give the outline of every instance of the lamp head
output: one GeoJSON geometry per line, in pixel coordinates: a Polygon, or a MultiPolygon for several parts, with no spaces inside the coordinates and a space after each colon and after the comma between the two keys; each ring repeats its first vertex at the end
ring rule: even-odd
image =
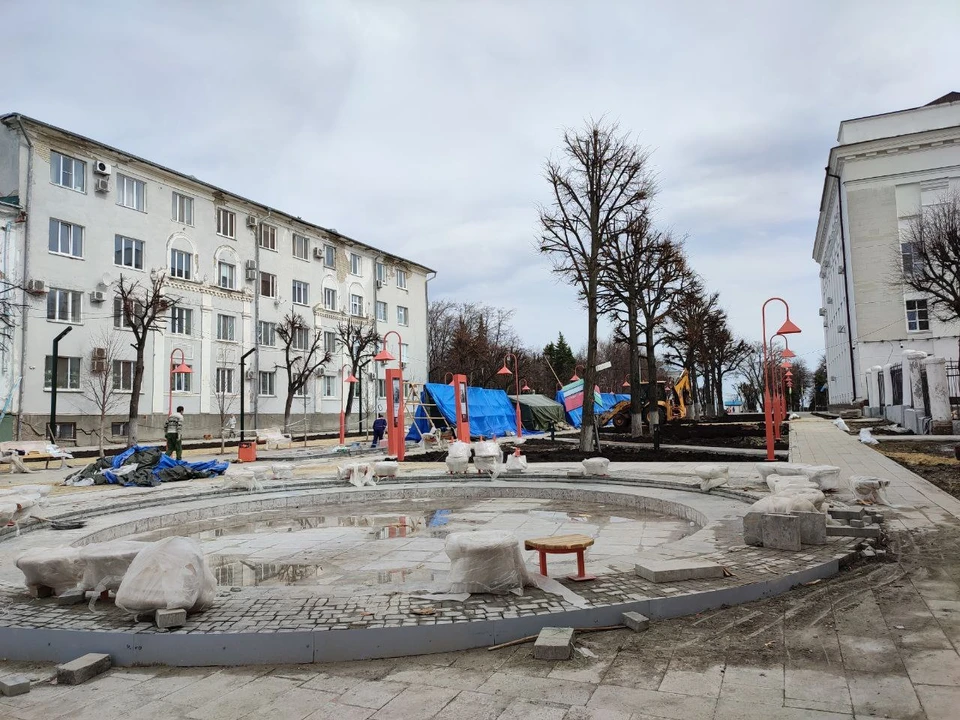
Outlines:
{"type": "Polygon", "coordinates": [[[507,366],[505,360],[504,363],[503,367],[499,370],[497,372],[498,375],[512,375],[512,373],[507,366]]]}
{"type": "Polygon", "coordinates": [[[575,372],[570,378],[570,382],[577,382],[581,379],[580,378],[575,372]]]}
{"type": "Polygon", "coordinates": [[[378,362],[387,362],[395,360],[394,356],[386,350],[385,346],[373,359],[378,362]]]}
{"type": "Polygon", "coordinates": [[[359,381],[357,379],[351,372],[346,379],[345,377],[345,382],[350,383],[355,383],[359,381]]]}
{"type": "Polygon", "coordinates": [[[177,374],[189,374],[193,372],[191,368],[183,362],[172,369],[172,373],[177,374]]]}
{"type": "Polygon", "coordinates": [[[800,328],[793,323],[788,317],[778,331],[778,334],[796,334],[801,332],[800,328]]]}

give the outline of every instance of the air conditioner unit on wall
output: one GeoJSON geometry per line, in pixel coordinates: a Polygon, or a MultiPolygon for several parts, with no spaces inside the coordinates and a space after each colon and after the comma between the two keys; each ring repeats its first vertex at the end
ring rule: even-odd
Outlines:
{"type": "Polygon", "coordinates": [[[44,281],[37,279],[28,280],[25,287],[26,291],[32,293],[42,293],[46,292],[44,281]]]}
{"type": "Polygon", "coordinates": [[[255,371],[251,370],[247,370],[246,373],[246,380],[250,381],[255,379],[256,375],[255,371]]]}
{"type": "Polygon", "coordinates": [[[258,222],[256,217],[252,215],[248,215],[246,219],[246,226],[249,228],[254,228],[257,226],[258,222]]]}
{"type": "Polygon", "coordinates": [[[96,303],[101,303],[105,301],[106,297],[105,293],[102,291],[92,291],[90,294],[90,298],[91,302],[96,303]]]}
{"type": "Polygon", "coordinates": [[[93,163],[93,167],[94,173],[102,175],[110,175],[112,171],[112,166],[104,161],[98,160],[93,163]]]}
{"type": "Polygon", "coordinates": [[[844,325],[839,325],[837,329],[838,333],[842,334],[846,332],[846,326],[844,325]]]}
{"type": "Polygon", "coordinates": [[[106,348],[94,348],[93,353],[93,357],[96,359],[105,359],[107,354],[106,348]]]}
{"type": "Polygon", "coordinates": [[[826,308],[822,307],[820,308],[819,309],[819,314],[821,317],[825,317],[827,313],[826,308]]]}
{"type": "Polygon", "coordinates": [[[100,192],[105,193],[109,191],[109,179],[105,177],[96,179],[95,188],[96,192],[100,192]]]}
{"type": "Polygon", "coordinates": [[[322,247],[313,247],[313,255],[314,259],[320,260],[324,260],[324,252],[322,247]]]}
{"type": "Polygon", "coordinates": [[[378,290],[383,288],[383,282],[379,280],[377,280],[376,283],[376,287],[378,290]]]}
{"type": "Polygon", "coordinates": [[[105,359],[94,359],[91,364],[91,372],[95,374],[100,374],[105,373],[107,369],[107,365],[105,359]]]}

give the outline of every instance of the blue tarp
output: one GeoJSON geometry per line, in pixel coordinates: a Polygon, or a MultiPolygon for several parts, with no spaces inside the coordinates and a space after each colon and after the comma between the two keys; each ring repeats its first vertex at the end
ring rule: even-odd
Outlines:
{"type": "MultiPolygon", "coordinates": [[[[595,393],[594,398],[594,408],[597,415],[608,410],[621,401],[629,401],[631,396],[629,394],[595,393]]],[[[567,421],[574,427],[578,428],[581,426],[582,408],[575,409],[566,411],[567,421]]],[[[558,391],[556,398],[557,402],[563,404],[563,393],[558,391]]]]}
{"type": "MultiPolygon", "coordinates": [[[[192,462],[177,460],[162,453],[158,462],[152,469],[152,474],[158,477],[161,470],[178,466],[183,466],[198,472],[208,472],[219,475],[224,473],[230,465],[227,461],[212,461],[192,462]]],[[[111,465],[112,469],[118,469],[135,453],[153,449],[149,446],[134,445],[113,458],[111,465]]],[[[102,473],[109,483],[118,484],[124,478],[106,470],[102,473]]]]}
{"type": "MultiPolygon", "coordinates": [[[[500,437],[516,432],[516,411],[504,390],[467,387],[467,396],[471,436],[500,437]]],[[[446,423],[451,427],[456,427],[455,416],[456,411],[454,393],[454,387],[446,384],[427,383],[421,399],[424,404],[435,406],[446,423]]],[[[431,426],[424,407],[420,405],[415,412],[415,422],[410,428],[406,436],[407,440],[418,442],[421,438],[422,433],[430,431],[431,426]]],[[[526,430],[524,434],[536,434],[526,430]]]]}

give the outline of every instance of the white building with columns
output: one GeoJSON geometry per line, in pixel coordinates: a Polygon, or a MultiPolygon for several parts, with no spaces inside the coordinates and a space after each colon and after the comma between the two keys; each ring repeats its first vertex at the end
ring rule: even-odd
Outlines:
{"type": "Polygon", "coordinates": [[[945,193],[960,191],[960,93],[950,93],[925,106],[840,122],[837,146],[831,149],[825,176],[813,255],[820,268],[823,321],[830,401],[834,406],[868,400],[868,370],[878,377],[876,368],[901,362],[904,349],[957,360],[960,323],[940,323],[927,298],[906,288],[898,279],[903,261],[909,262],[909,245],[901,243],[901,234],[922,207],[938,202],[945,193]]]}
{"type": "MultiPolygon", "coordinates": [[[[350,320],[375,327],[382,336],[392,331],[388,348],[405,363],[405,378],[418,384],[427,381],[427,285],[434,272],[427,267],[110,146],[21,115],[0,116],[0,211],[4,231],[3,277],[23,284],[13,334],[0,355],[0,401],[16,420],[6,433],[28,439],[45,432],[54,375],[58,386],[58,421],[61,437],[76,435],[80,444],[93,443],[94,411],[84,383],[106,338],[120,338],[121,351],[109,369],[115,389],[124,397],[110,413],[110,430],[117,440],[124,434],[134,354],[114,293],[120,277],[148,282],[152,271],[167,273],[166,293],[181,299],[147,343],[139,421],[141,438],[161,437],[171,391],[173,405],[185,406],[187,436],[220,435],[220,397],[229,405],[228,415],[239,414],[239,392],[246,391],[247,428],[280,426],[286,397],[286,372],[276,327],[287,312],[299,313],[312,329],[306,344],[319,334],[333,358],[293,403],[294,431],[331,429],[336,427],[347,384],[341,369],[347,358],[334,339],[338,324],[350,320]],[[170,378],[170,356],[181,352],[192,372],[170,378]],[[60,343],[58,368],[52,373],[51,340],[68,327],[72,330],[60,343]],[[240,377],[239,356],[256,345],[258,351],[247,360],[245,376],[240,377]]],[[[383,369],[371,363],[359,377],[365,425],[383,406],[383,369]]],[[[359,419],[356,401],[349,427],[356,428],[359,419]]]]}

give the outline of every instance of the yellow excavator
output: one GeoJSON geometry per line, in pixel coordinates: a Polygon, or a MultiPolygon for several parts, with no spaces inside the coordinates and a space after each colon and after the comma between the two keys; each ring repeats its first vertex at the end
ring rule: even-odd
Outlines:
{"type": "MultiPolygon", "coordinates": [[[[674,383],[668,385],[668,381],[658,381],[657,388],[660,421],[660,425],[670,422],[686,418],[686,408],[690,398],[690,382],[688,370],[684,369],[679,379],[674,383]]],[[[629,430],[631,423],[630,411],[631,403],[629,399],[616,404],[598,417],[598,425],[602,428],[611,422],[615,430],[622,431],[629,430]]],[[[640,389],[641,399],[645,408],[649,406],[647,398],[648,385],[643,384],[640,389]]]]}

